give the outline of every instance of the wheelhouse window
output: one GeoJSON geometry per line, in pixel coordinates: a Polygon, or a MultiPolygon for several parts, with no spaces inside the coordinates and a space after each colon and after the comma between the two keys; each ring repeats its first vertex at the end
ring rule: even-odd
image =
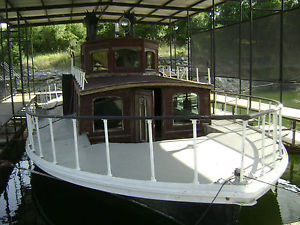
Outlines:
{"type": "Polygon", "coordinates": [[[107,71],[108,69],[108,51],[103,49],[101,50],[99,50],[91,52],[92,64],[93,71],[96,72],[107,71]]]}
{"type": "MultiPolygon", "coordinates": [[[[174,95],[172,100],[173,102],[173,114],[176,116],[187,116],[198,115],[199,109],[198,102],[198,98],[197,94],[193,93],[176,93],[178,94],[174,95]]],[[[190,123],[190,120],[174,120],[174,125],[183,125],[185,124],[190,123]]]]}
{"type": "Polygon", "coordinates": [[[149,70],[155,69],[155,53],[150,51],[147,51],[146,54],[146,69],[149,70]]]}
{"type": "MultiPolygon", "coordinates": [[[[95,100],[94,103],[94,116],[122,116],[123,114],[123,104],[121,98],[115,97],[113,98],[100,98],[95,100]]],[[[122,129],[122,120],[108,120],[108,128],[110,129],[114,128],[118,128],[122,129]]],[[[100,118],[100,120],[94,120],[94,129],[97,130],[103,130],[104,128],[103,122],[100,118]]]]}
{"type": "Polygon", "coordinates": [[[116,50],[114,55],[115,59],[116,67],[121,68],[138,68],[140,64],[139,59],[139,53],[137,50],[129,49],[118,49],[120,50],[116,50]]]}

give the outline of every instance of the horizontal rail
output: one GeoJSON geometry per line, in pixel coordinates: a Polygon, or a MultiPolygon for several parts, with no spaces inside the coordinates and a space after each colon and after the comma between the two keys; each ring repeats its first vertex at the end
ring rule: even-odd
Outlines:
{"type": "MultiPolygon", "coordinates": [[[[80,120],[103,120],[105,138],[107,171],[106,176],[113,176],[113,172],[111,166],[111,161],[110,152],[109,129],[107,125],[108,120],[145,120],[147,125],[147,133],[148,137],[146,139],[149,143],[149,161],[151,178],[150,179],[151,182],[158,182],[156,179],[155,151],[153,142],[154,132],[152,128],[154,120],[190,120],[193,132],[193,150],[194,178],[192,182],[196,185],[199,184],[198,175],[198,165],[197,161],[198,157],[197,138],[197,122],[203,120],[212,122],[215,120],[242,120],[241,131],[240,135],[241,141],[240,154],[241,152],[239,182],[244,182],[247,175],[246,170],[247,170],[245,160],[246,154],[245,150],[248,140],[246,134],[247,129],[252,128],[250,122],[253,120],[260,121],[257,126],[252,127],[261,133],[259,141],[261,144],[261,148],[255,151],[259,151],[258,155],[261,166],[261,175],[264,175],[270,169],[270,165],[273,166],[283,153],[281,139],[281,122],[282,124],[281,109],[282,105],[275,101],[270,101],[275,104],[267,110],[261,110],[252,114],[226,115],[186,116],[147,116],[143,117],[135,116],[80,116],[70,115],[66,116],[54,115],[46,115],[36,112],[35,107],[36,98],[31,101],[30,106],[26,109],[29,144],[30,151],[36,153],[39,148],[39,156],[43,159],[43,153],[41,141],[41,135],[40,130],[49,125],[49,127],[52,155],[52,163],[57,165],[59,161],[56,146],[55,128],[53,119],[66,119],[72,122],[73,132],[72,136],[74,149],[74,156],[75,168],[81,171],[80,162],[78,131],[77,122],[80,120]],[[265,150],[267,137],[272,141],[272,152],[267,154],[265,150]],[[47,122],[43,128],[38,121],[45,118],[47,122]],[[273,126],[273,132],[267,125],[267,117],[269,120],[269,126],[273,126]],[[267,156],[271,154],[271,159],[266,160],[267,156]],[[36,140],[36,146],[34,140],[36,140]]],[[[245,95],[236,95],[237,98],[245,95]]],[[[233,102],[236,104],[236,100],[233,102]]]]}

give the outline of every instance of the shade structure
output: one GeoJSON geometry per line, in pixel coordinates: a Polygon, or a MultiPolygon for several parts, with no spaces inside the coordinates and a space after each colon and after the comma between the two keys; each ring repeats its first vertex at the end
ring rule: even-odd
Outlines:
{"type": "Polygon", "coordinates": [[[0,20],[4,21],[8,18],[7,22],[12,25],[17,25],[18,16],[21,21],[21,25],[34,26],[38,25],[57,24],[82,22],[87,12],[95,12],[101,21],[104,22],[116,21],[125,13],[135,13],[137,23],[148,23],[167,24],[210,9],[214,5],[222,4],[225,0],[149,0],[28,0],[24,1],[16,0],[4,0],[0,2],[0,20]]]}

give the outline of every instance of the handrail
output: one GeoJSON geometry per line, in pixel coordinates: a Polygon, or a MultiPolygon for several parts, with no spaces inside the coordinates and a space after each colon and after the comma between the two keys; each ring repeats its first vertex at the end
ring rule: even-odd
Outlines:
{"type": "MultiPolygon", "coordinates": [[[[32,152],[35,152],[35,147],[41,148],[41,139],[39,132],[40,128],[39,123],[39,118],[47,118],[49,126],[51,144],[53,159],[53,164],[57,164],[55,140],[53,126],[53,119],[68,119],[72,120],[73,128],[74,145],[75,159],[74,159],[77,170],[81,170],[80,163],[78,144],[77,120],[85,119],[92,120],[102,120],[104,125],[105,142],[106,150],[107,172],[107,176],[113,176],[111,170],[111,164],[109,138],[107,122],[109,120],[146,120],[148,125],[148,136],[150,160],[151,178],[151,182],[157,182],[155,176],[155,170],[153,144],[153,137],[152,124],[153,120],[191,120],[193,131],[194,167],[194,184],[199,184],[198,176],[197,155],[197,146],[196,142],[197,134],[197,121],[208,120],[242,120],[241,149],[241,162],[239,178],[240,182],[245,182],[245,177],[244,173],[246,168],[244,163],[245,159],[246,129],[250,126],[248,122],[259,117],[262,124],[257,127],[261,133],[261,153],[259,157],[261,164],[262,164],[261,175],[265,174],[265,168],[270,165],[276,162],[277,158],[283,155],[281,137],[281,109],[282,105],[280,103],[266,110],[259,110],[258,112],[245,115],[217,115],[195,116],[147,116],[143,117],[137,116],[81,116],[69,115],[65,116],[55,115],[44,115],[37,112],[36,114],[34,100],[32,100],[26,110],[27,118],[27,123],[29,139],[29,147],[32,152]],[[266,117],[268,114],[273,126],[272,143],[272,160],[268,164],[264,161],[266,156],[265,149],[265,140],[267,136],[266,121],[266,117]],[[38,145],[36,147],[33,135],[38,134],[36,136],[38,145]],[[279,135],[278,132],[278,126],[279,128],[279,135]]],[[[41,159],[43,157],[43,153],[41,149],[39,151],[41,159]]],[[[271,101],[269,102],[278,103],[277,101],[271,101]]],[[[236,98],[241,96],[243,95],[236,95],[236,98]]]]}

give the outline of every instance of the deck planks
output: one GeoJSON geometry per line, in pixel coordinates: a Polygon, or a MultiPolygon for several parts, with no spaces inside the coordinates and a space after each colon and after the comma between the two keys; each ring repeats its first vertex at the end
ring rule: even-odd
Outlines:
{"type": "MultiPolygon", "coordinates": [[[[206,136],[197,138],[198,166],[198,178],[200,183],[205,184],[217,182],[227,179],[233,175],[235,169],[241,167],[241,150],[242,140],[241,136],[242,128],[240,124],[233,121],[215,121],[214,128],[219,131],[206,136]]],[[[193,150],[193,139],[181,139],[179,140],[159,141],[154,143],[155,176],[157,181],[177,183],[192,183],[194,171],[193,150]]],[[[112,175],[116,177],[149,181],[151,178],[149,143],[110,143],[110,155],[112,175]]],[[[56,154],[58,165],[76,169],[72,125],[72,121],[67,119],[53,121],[53,125],[56,154]]],[[[80,170],[88,172],[105,175],[107,174],[107,165],[106,158],[105,143],[90,145],[87,136],[83,134],[78,137],[80,170]]],[[[261,161],[258,159],[261,154],[261,134],[251,129],[247,129],[247,139],[245,151],[246,154],[245,161],[246,174],[257,174],[261,173],[261,161]]],[[[53,162],[53,156],[51,144],[51,139],[49,135],[49,128],[47,118],[40,120],[40,132],[42,139],[42,149],[45,161],[53,162]]],[[[265,142],[266,149],[264,153],[267,157],[265,163],[271,161],[273,148],[272,139],[267,138],[265,142]]],[[[36,154],[40,155],[37,135],[34,135],[36,154]]]]}
{"type": "MultiPolygon", "coordinates": [[[[14,104],[14,110],[15,114],[18,114],[19,111],[24,108],[22,97],[22,95],[20,92],[12,97],[10,97],[6,99],[0,103],[0,127],[5,124],[14,116],[12,110],[12,100],[14,104]]],[[[30,102],[31,99],[35,97],[34,93],[29,96],[29,94],[24,94],[24,103],[25,105],[30,102]]]]}

